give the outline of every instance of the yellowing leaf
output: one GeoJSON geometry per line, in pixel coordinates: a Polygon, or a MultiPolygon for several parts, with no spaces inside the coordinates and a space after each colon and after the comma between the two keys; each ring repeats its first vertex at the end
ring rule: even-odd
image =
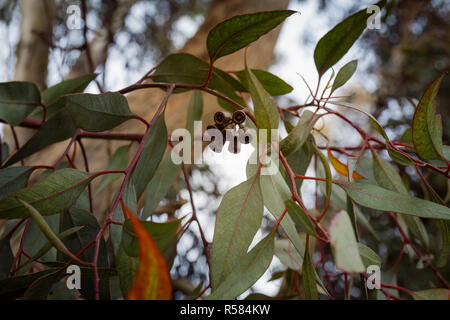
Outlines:
{"type": "Polygon", "coordinates": [[[122,210],[130,219],[137,237],[139,245],[139,262],[134,282],[127,296],[127,300],[167,300],[171,299],[172,291],[168,265],[162,254],[159,251],[154,241],[141,224],[133,212],[121,201],[122,210]]]}
{"type": "MultiPolygon", "coordinates": [[[[338,173],[346,177],[348,177],[348,166],[343,163],[335,157],[334,156],[331,152],[329,148],[327,148],[328,156],[333,166],[338,173]]],[[[361,175],[355,170],[352,175],[353,179],[362,179],[365,178],[361,175]]]]}

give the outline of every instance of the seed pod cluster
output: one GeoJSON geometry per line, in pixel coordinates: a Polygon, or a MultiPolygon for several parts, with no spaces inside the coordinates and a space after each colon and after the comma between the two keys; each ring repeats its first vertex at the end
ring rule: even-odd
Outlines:
{"type": "Polygon", "coordinates": [[[240,143],[249,144],[251,141],[251,136],[246,133],[246,128],[242,125],[246,119],[245,113],[239,110],[238,110],[233,113],[232,117],[228,117],[222,112],[216,112],[214,116],[214,120],[215,124],[207,126],[207,130],[218,129],[222,134],[222,141],[215,141],[215,137],[213,135],[211,140],[215,143],[210,144],[210,148],[215,152],[221,152],[222,148],[226,141],[230,141],[229,151],[236,154],[240,152],[240,143]],[[236,130],[236,125],[240,128],[236,131],[232,132],[231,130],[236,130]]]}

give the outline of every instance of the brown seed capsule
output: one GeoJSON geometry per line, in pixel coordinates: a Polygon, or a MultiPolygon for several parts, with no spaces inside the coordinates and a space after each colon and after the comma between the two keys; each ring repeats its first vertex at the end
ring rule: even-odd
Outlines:
{"type": "Polygon", "coordinates": [[[245,113],[241,111],[238,110],[233,113],[233,117],[232,119],[234,123],[238,124],[238,125],[243,123],[245,121],[246,117],[245,113]]]}
{"type": "Polygon", "coordinates": [[[220,112],[216,112],[214,116],[214,120],[217,125],[223,125],[226,121],[226,117],[223,113],[219,111],[220,112]]]}

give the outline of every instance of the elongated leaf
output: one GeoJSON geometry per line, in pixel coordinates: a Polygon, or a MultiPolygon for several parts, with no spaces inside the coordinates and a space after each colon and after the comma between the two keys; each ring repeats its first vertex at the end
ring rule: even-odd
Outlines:
{"type": "Polygon", "coordinates": [[[171,150],[167,149],[165,153],[163,158],[159,164],[157,169],[147,188],[146,193],[146,198],[143,215],[143,219],[149,217],[159,203],[165,196],[176,179],[179,173],[180,165],[174,164],[171,158],[171,150]]]}
{"type": "MultiPolygon", "coordinates": [[[[150,76],[152,80],[156,82],[179,83],[198,85],[202,85],[208,77],[209,64],[191,55],[183,53],[168,55],[157,67],[152,75],[150,76]]],[[[227,73],[214,67],[208,86],[210,88],[216,90],[236,102],[244,106],[245,102],[237,95],[235,91],[245,89],[238,80],[231,76],[227,73]]],[[[222,104],[228,111],[233,111],[237,108],[227,103],[222,104]]],[[[177,88],[174,92],[175,93],[186,91],[186,89],[177,88]]]]}
{"type": "MultiPolygon", "coordinates": [[[[142,221],[141,225],[152,238],[160,251],[165,257],[168,260],[171,254],[177,239],[177,233],[182,219],[175,220],[164,223],[159,223],[148,221],[142,221]]],[[[131,257],[139,257],[139,249],[138,240],[132,226],[130,219],[127,219],[123,225],[122,240],[122,246],[126,254],[131,257]]]]}
{"type": "Polygon", "coordinates": [[[28,82],[20,82],[16,81],[14,82],[0,83],[0,119],[4,120],[7,123],[14,126],[18,125],[36,108],[41,104],[41,99],[39,91],[35,84],[28,82]]]}
{"type": "Polygon", "coordinates": [[[6,167],[54,143],[65,140],[73,136],[78,128],[88,131],[95,132],[109,130],[134,117],[129,109],[127,101],[124,96],[118,93],[106,93],[97,95],[89,94],[78,94],[68,95],[64,97],[64,107],[57,112],[43,124],[34,136],[8,160],[6,167]]]}
{"type": "Polygon", "coordinates": [[[273,100],[256,77],[246,66],[246,76],[247,78],[249,91],[251,95],[254,107],[254,111],[256,120],[256,125],[258,129],[268,129],[268,139],[270,142],[270,129],[278,129],[279,116],[275,102],[273,100]]]}
{"type": "MultiPolygon", "coordinates": [[[[384,188],[404,194],[408,196],[408,191],[404,185],[400,176],[398,173],[390,163],[384,159],[378,156],[374,155],[373,168],[374,177],[379,185],[384,188]]],[[[428,251],[429,248],[429,240],[428,235],[424,226],[420,218],[412,216],[405,216],[404,218],[409,230],[418,238],[419,238],[423,245],[428,251]]]]}
{"type": "Polygon", "coordinates": [[[365,268],[366,268],[371,265],[376,265],[380,267],[381,267],[381,258],[372,249],[361,243],[358,243],[358,247],[361,258],[365,268]]]}
{"type": "Polygon", "coordinates": [[[450,221],[440,220],[439,223],[441,231],[441,246],[439,255],[437,261],[437,265],[438,267],[442,267],[446,265],[447,263],[448,257],[450,254],[450,221]]]}
{"type": "MultiPolygon", "coordinates": [[[[72,79],[68,79],[56,84],[53,86],[48,88],[42,92],[42,100],[47,108],[47,118],[51,117],[64,106],[64,99],[59,99],[64,95],[83,92],[89,83],[96,78],[96,74],[88,74],[72,79]]],[[[42,110],[38,109],[31,116],[36,119],[42,119],[42,110]]]]}
{"type": "Polygon", "coordinates": [[[450,209],[444,206],[425,200],[388,190],[375,185],[364,182],[357,182],[345,183],[339,182],[338,184],[343,188],[352,199],[354,201],[362,206],[382,211],[390,211],[412,215],[425,218],[429,218],[450,220],[450,209]]]}
{"type": "Polygon", "coordinates": [[[8,168],[0,169],[0,200],[2,200],[13,193],[25,187],[26,187],[29,178],[31,174],[35,169],[34,167],[12,167],[8,168]]]}
{"type": "Polygon", "coordinates": [[[246,181],[229,190],[223,198],[217,212],[211,255],[211,283],[214,291],[219,286],[229,274],[234,272],[235,268],[246,254],[249,247],[257,231],[261,225],[263,213],[263,204],[259,182],[259,174],[251,177],[246,181]]]}
{"type": "Polygon", "coordinates": [[[192,93],[189,105],[189,109],[188,110],[186,127],[189,132],[190,132],[192,138],[193,136],[194,138],[194,121],[198,121],[201,120],[202,115],[203,111],[203,100],[202,95],[200,91],[197,90],[192,93]]]}
{"type": "Polygon", "coordinates": [[[116,267],[119,277],[120,287],[123,297],[127,297],[130,289],[136,276],[137,267],[139,263],[139,258],[133,257],[128,256],[123,248],[122,244],[120,244],[116,253],[115,259],[116,267]]]}
{"type": "Polygon", "coordinates": [[[315,115],[309,110],[303,112],[297,124],[289,133],[287,137],[281,140],[280,145],[280,149],[284,156],[288,156],[293,153],[300,149],[307,139],[309,135],[317,120],[317,117],[312,117],[315,115]]]}
{"type": "MultiPolygon", "coordinates": [[[[129,154],[129,150],[128,146],[120,146],[115,152],[107,169],[109,171],[121,170],[125,170],[128,163],[129,154]]],[[[124,174],[118,173],[116,174],[109,174],[103,175],[101,180],[99,184],[96,189],[95,194],[99,193],[111,183],[120,178],[124,174]]]]}
{"type": "MultiPolygon", "coordinates": [[[[347,209],[347,197],[346,193],[343,189],[339,188],[332,188],[330,203],[334,209],[347,209]]],[[[354,205],[353,209],[355,213],[358,224],[363,227],[376,239],[380,241],[372,226],[364,215],[361,211],[358,206],[354,205]]],[[[323,193],[326,193],[326,183],[318,180],[319,187],[323,193]]],[[[321,166],[318,169],[318,177],[324,177],[325,175],[323,172],[321,166]]]]}
{"type": "MultiPolygon", "coordinates": [[[[289,154],[286,158],[289,165],[295,174],[301,175],[305,175],[311,161],[313,154],[313,149],[311,145],[312,143],[308,142],[309,137],[301,148],[294,152],[289,154]]],[[[290,185],[290,178],[283,165],[280,169],[283,176],[287,184],[290,185]]],[[[296,182],[297,190],[299,191],[303,183],[303,179],[296,179],[295,184],[296,182]]],[[[311,134],[309,138],[312,138],[311,134]]]]}
{"type": "Polygon", "coordinates": [[[261,36],[273,29],[296,11],[284,10],[275,11],[261,12],[236,16],[217,24],[209,33],[207,39],[207,47],[211,63],[223,56],[228,55],[242,48],[255,41],[261,36]]]}
{"type": "Polygon", "coordinates": [[[213,288],[211,295],[207,297],[207,299],[222,300],[232,299],[241,294],[257,281],[262,276],[269,266],[272,260],[274,251],[274,232],[272,232],[261,240],[249,253],[242,256],[239,262],[235,267],[233,272],[229,273],[222,283],[217,288],[213,288]]]}
{"type": "Polygon", "coordinates": [[[46,300],[54,284],[64,277],[64,273],[61,271],[56,271],[49,274],[44,275],[33,282],[29,288],[26,291],[23,298],[26,300],[46,300]]]}
{"type": "Polygon", "coordinates": [[[164,115],[162,113],[152,127],[148,138],[144,145],[144,148],[131,177],[131,182],[135,186],[136,196],[138,200],[155,173],[160,162],[164,154],[167,144],[167,131],[164,119],[164,115]]]}
{"type": "MultiPolygon", "coordinates": [[[[95,238],[100,230],[100,226],[93,214],[85,210],[73,207],[60,215],[60,233],[64,232],[73,228],[84,227],[76,232],[62,239],[63,242],[70,251],[74,253],[78,253],[91,241],[95,238]]],[[[109,275],[100,274],[101,269],[109,268],[106,243],[104,237],[99,238],[99,250],[97,264],[99,271],[99,291],[100,299],[110,299],[109,275]]],[[[95,299],[93,277],[91,276],[92,272],[83,268],[85,266],[79,265],[82,271],[81,278],[81,287],[80,292],[85,299],[95,299]]],[[[95,246],[91,246],[79,256],[84,261],[93,261],[95,250],[95,246]]],[[[69,257],[58,253],[57,258],[58,261],[69,262],[69,257]]]]}
{"type": "Polygon", "coordinates": [[[79,258],[69,251],[61,240],[52,230],[43,217],[34,207],[19,198],[18,201],[22,203],[28,210],[31,216],[44,234],[51,243],[60,251],[76,261],[81,262],[79,258]]]}
{"type": "Polygon", "coordinates": [[[305,247],[305,255],[303,260],[302,273],[302,279],[304,290],[303,296],[304,300],[318,300],[318,296],[317,287],[315,279],[315,270],[310,257],[309,252],[308,240],[305,247]]]}
{"type": "MultiPolygon", "coordinates": [[[[368,9],[364,9],[348,17],[337,25],[320,39],[314,51],[314,59],[319,76],[322,76],[325,72],[342,58],[360,36],[367,26],[367,20],[373,14],[366,11],[368,9]]],[[[376,5],[382,8],[386,1],[379,1],[376,5]]]]}
{"type": "Polygon", "coordinates": [[[416,300],[450,300],[450,290],[446,289],[429,289],[427,290],[418,291],[414,292],[411,292],[412,297],[416,300]]]}
{"type": "MultiPolygon", "coordinates": [[[[41,258],[43,256],[54,246],[52,242],[48,241],[45,245],[41,247],[38,252],[29,259],[24,265],[26,265],[41,258]]],[[[61,240],[75,233],[84,228],[84,226],[78,226],[66,230],[58,234],[57,237],[61,240]]]]}
{"type": "Polygon", "coordinates": [[[59,110],[52,118],[48,119],[32,137],[8,160],[5,166],[9,166],[33,154],[54,143],[66,140],[74,135],[77,129],[70,116],[65,110],[59,110]]]}
{"type": "Polygon", "coordinates": [[[34,281],[47,274],[53,273],[56,270],[46,270],[30,274],[17,276],[0,280],[0,295],[3,299],[7,298],[14,299],[22,296],[26,288],[28,288],[34,281]]]}
{"type": "Polygon", "coordinates": [[[312,147],[313,147],[314,151],[318,156],[322,164],[324,171],[326,179],[326,198],[323,212],[325,213],[328,208],[330,202],[332,191],[332,175],[330,167],[327,160],[323,154],[317,147],[313,142],[312,144],[311,143],[312,147]]]}
{"type": "Polygon", "coordinates": [[[352,76],[356,70],[358,62],[357,60],[352,60],[346,64],[341,68],[337,74],[332,86],[331,92],[333,92],[337,89],[345,84],[352,76]]]}
{"type": "MultiPolygon", "coordinates": [[[[264,175],[260,177],[260,182],[264,203],[266,207],[274,217],[277,221],[281,216],[286,208],[285,201],[291,199],[292,195],[291,191],[279,172],[277,174],[271,175],[264,175]]],[[[304,247],[296,230],[295,225],[289,214],[285,215],[280,224],[288,237],[302,257],[304,256],[304,247]]]]}
{"type": "Polygon", "coordinates": [[[43,180],[36,183],[30,187],[17,192],[0,202],[0,219],[24,218],[29,216],[28,210],[24,206],[16,197],[28,203],[44,215],[50,215],[59,213],[67,209],[73,205],[87,185],[93,178],[90,174],[72,169],[61,169],[50,175],[43,180]]]}
{"type": "Polygon", "coordinates": [[[351,221],[347,213],[343,210],[336,214],[336,215],[333,219],[329,230],[331,239],[331,244],[336,267],[350,273],[357,273],[362,272],[365,270],[359,251],[351,221]]]}
{"type": "MultiPolygon", "coordinates": [[[[269,72],[262,70],[255,69],[251,69],[251,71],[260,82],[266,91],[272,96],[278,96],[286,94],[292,91],[294,87],[292,87],[283,80],[275,75],[269,72]]],[[[242,70],[235,73],[246,90],[242,92],[248,92],[248,88],[249,86],[246,75],[245,70],[242,70]]]]}
{"type": "Polygon", "coordinates": [[[303,257],[299,255],[298,251],[295,248],[290,240],[286,239],[279,239],[275,241],[275,254],[284,265],[290,269],[299,271],[302,267],[303,257]]]}
{"type": "Polygon", "coordinates": [[[398,173],[390,163],[384,159],[378,156],[374,155],[373,168],[373,173],[376,181],[381,187],[404,194],[408,194],[408,192],[402,181],[400,176],[398,173]]]}
{"type": "Polygon", "coordinates": [[[2,279],[6,278],[9,274],[10,269],[13,263],[14,259],[10,244],[11,237],[6,236],[1,239],[0,240],[0,258],[1,256],[0,263],[0,279],[2,279]]]}
{"type": "Polygon", "coordinates": [[[172,298],[172,289],[167,262],[159,251],[154,241],[150,235],[141,224],[139,220],[131,210],[127,208],[125,204],[121,201],[122,209],[130,219],[137,237],[139,245],[139,264],[137,268],[135,280],[131,288],[128,293],[127,299],[132,300],[167,300],[172,298]]]}
{"type": "Polygon", "coordinates": [[[5,142],[0,144],[0,167],[5,160],[5,159],[9,157],[10,150],[9,149],[9,145],[5,142]]]}
{"type": "Polygon", "coordinates": [[[412,124],[412,137],[415,148],[419,156],[427,160],[437,159],[443,157],[442,142],[442,125],[440,121],[436,119],[436,107],[435,98],[438,92],[440,84],[446,73],[444,73],[435,80],[427,89],[420,100],[415,112],[412,124]]]}
{"type": "Polygon", "coordinates": [[[388,153],[392,160],[399,164],[403,166],[407,166],[412,165],[414,164],[412,160],[410,159],[405,155],[396,150],[389,147],[388,148],[388,153]]]}
{"type": "Polygon", "coordinates": [[[69,94],[82,92],[87,86],[90,82],[96,78],[96,74],[87,74],[76,78],[65,80],[60,82],[55,85],[48,88],[42,92],[42,98],[45,104],[49,106],[56,102],[61,96],[69,94]]]}
{"type": "Polygon", "coordinates": [[[65,108],[69,113],[76,127],[93,132],[109,130],[130,119],[134,116],[130,110],[126,98],[122,95],[118,93],[107,93],[103,94],[76,94],[65,96],[65,108]]]}
{"type": "Polygon", "coordinates": [[[301,207],[297,205],[294,201],[290,200],[286,200],[285,203],[286,208],[288,212],[288,213],[294,222],[302,231],[307,233],[317,238],[318,236],[315,230],[314,224],[313,224],[311,220],[301,207]]]}
{"type": "MultiPolygon", "coordinates": [[[[328,156],[332,165],[338,173],[346,177],[350,176],[349,175],[348,166],[343,163],[338,159],[331,153],[330,149],[327,148],[328,156]]],[[[355,169],[352,174],[352,178],[355,179],[362,179],[365,177],[361,176],[355,169]]]]}

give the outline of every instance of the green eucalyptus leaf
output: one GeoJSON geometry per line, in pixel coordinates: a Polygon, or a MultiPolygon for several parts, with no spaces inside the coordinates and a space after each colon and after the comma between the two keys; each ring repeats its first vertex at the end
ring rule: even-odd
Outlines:
{"type": "MultiPolygon", "coordinates": [[[[70,229],[83,226],[80,230],[62,239],[67,249],[76,254],[82,250],[93,238],[94,240],[100,230],[100,226],[93,214],[87,211],[73,207],[61,214],[60,233],[70,229]]],[[[84,268],[81,278],[81,286],[80,293],[87,299],[95,299],[92,277],[85,277],[84,268]]],[[[109,268],[106,242],[102,236],[99,240],[99,251],[97,265],[100,268],[109,268]]],[[[110,295],[109,279],[109,275],[99,274],[99,289],[100,299],[109,299],[110,295]]],[[[91,246],[78,257],[84,261],[92,261],[94,257],[95,246],[91,246]]],[[[56,259],[61,262],[67,262],[71,259],[59,253],[56,259]]]]}
{"type": "MultiPolygon", "coordinates": [[[[110,163],[107,169],[108,171],[125,170],[127,166],[128,162],[129,154],[129,146],[122,146],[117,149],[113,155],[110,163]]],[[[99,184],[96,189],[95,194],[98,194],[111,183],[120,178],[124,174],[118,173],[111,174],[107,174],[103,175],[101,180],[99,184]]]]}
{"type": "Polygon", "coordinates": [[[413,292],[410,293],[414,299],[415,300],[450,300],[450,290],[446,289],[427,289],[429,290],[425,290],[413,292]]]}
{"type": "Polygon", "coordinates": [[[70,116],[64,109],[58,112],[52,117],[46,121],[32,137],[15,153],[12,156],[4,166],[9,166],[39,151],[52,144],[71,138],[75,133],[77,129],[70,116]]]}
{"type": "Polygon", "coordinates": [[[263,213],[263,204],[259,182],[259,176],[258,174],[251,177],[246,181],[236,186],[228,191],[223,198],[217,212],[211,254],[211,282],[213,290],[219,287],[226,277],[234,272],[236,267],[246,253],[256,233],[261,225],[263,213]]]}
{"type": "Polygon", "coordinates": [[[149,183],[146,190],[145,206],[144,207],[143,218],[149,217],[158,205],[160,201],[164,198],[177,177],[181,166],[174,163],[171,158],[171,149],[167,149],[165,153],[163,158],[159,164],[157,169],[153,177],[149,183]]]}
{"type": "Polygon", "coordinates": [[[255,41],[260,37],[276,27],[288,17],[296,12],[289,10],[280,10],[274,11],[260,12],[236,16],[226,20],[216,25],[209,33],[207,37],[207,46],[208,52],[211,62],[213,62],[221,57],[228,55],[242,48],[255,41]]]}
{"type": "Polygon", "coordinates": [[[331,92],[333,92],[337,89],[345,84],[352,76],[356,70],[358,62],[357,60],[352,60],[343,66],[338,72],[332,86],[331,92]]]}
{"type": "Polygon", "coordinates": [[[275,241],[275,254],[282,263],[291,270],[295,270],[300,271],[302,267],[303,258],[298,252],[289,239],[279,239],[275,241]]]}
{"type": "MultiPolygon", "coordinates": [[[[260,82],[266,91],[272,96],[278,96],[283,95],[289,93],[293,90],[293,87],[280,78],[273,74],[269,72],[262,70],[255,69],[251,69],[251,71],[260,82]]],[[[248,88],[249,86],[245,70],[237,71],[236,75],[239,79],[244,87],[245,90],[242,90],[242,92],[248,92],[248,88]]]]}
{"type": "Polygon", "coordinates": [[[65,103],[65,107],[76,127],[88,131],[96,132],[109,130],[134,117],[133,113],[130,110],[126,98],[122,95],[118,93],[110,93],[98,94],[72,94],[64,97],[65,103]]]}
{"type": "Polygon", "coordinates": [[[190,133],[192,138],[194,137],[194,121],[200,121],[202,116],[203,110],[203,98],[201,92],[197,90],[196,90],[192,93],[191,97],[188,110],[186,127],[189,132],[190,133]]]}
{"type": "Polygon", "coordinates": [[[19,125],[37,106],[41,105],[41,98],[40,93],[36,85],[30,82],[23,82],[16,81],[12,82],[0,83],[0,119],[13,126],[19,125]]]}
{"type": "Polygon", "coordinates": [[[225,300],[232,299],[243,293],[250,287],[262,276],[269,266],[273,258],[274,250],[274,232],[271,232],[256,245],[249,253],[245,253],[234,267],[233,272],[229,273],[217,288],[213,287],[211,295],[206,298],[209,300],[225,300]]]}
{"type": "Polygon", "coordinates": [[[9,275],[10,269],[13,263],[14,259],[10,244],[11,237],[10,236],[6,236],[1,239],[0,240],[0,258],[1,256],[0,263],[0,279],[4,279],[5,278],[9,275]]]}
{"type": "MultiPolygon", "coordinates": [[[[167,56],[157,67],[150,77],[154,82],[175,83],[181,83],[201,86],[208,77],[209,64],[192,55],[184,53],[178,53],[167,56]]],[[[236,93],[236,90],[245,90],[238,80],[231,76],[227,73],[214,67],[207,87],[216,90],[244,107],[245,103],[236,93]]],[[[221,100],[225,109],[229,111],[233,111],[237,108],[221,100]]],[[[184,92],[189,89],[175,88],[174,93],[184,92]]]]}
{"type": "Polygon", "coordinates": [[[0,218],[5,219],[24,218],[29,216],[28,210],[25,207],[16,197],[28,203],[44,215],[51,215],[59,213],[69,208],[73,205],[89,182],[93,179],[93,176],[84,172],[72,169],[61,169],[42,180],[25,189],[19,191],[0,202],[0,218]]]}
{"type": "Polygon", "coordinates": [[[318,300],[318,296],[317,287],[315,279],[315,270],[310,257],[308,241],[305,247],[305,255],[303,260],[302,271],[302,279],[304,290],[303,298],[306,300],[318,300]]]}
{"type": "Polygon", "coordinates": [[[315,227],[311,220],[302,208],[295,203],[294,201],[290,200],[286,200],[285,203],[286,208],[289,215],[297,226],[304,232],[318,238],[318,235],[315,229],[315,227]]]}
{"type": "Polygon", "coordinates": [[[54,284],[60,280],[65,276],[63,269],[59,271],[55,271],[49,274],[44,275],[33,282],[28,288],[25,292],[23,299],[28,300],[46,300],[54,284]]]}
{"type": "MultiPolygon", "coordinates": [[[[53,116],[59,110],[64,107],[64,99],[61,99],[61,97],[68,94],[79,93],[83,92],[90,82],[96,78],[96,74],[88,74],[76,78],[65,80],[54,85],[48,88],[42,92],[42,100],[46,106],[46,117],[49,118],[53,116]]],[[[32,113],[32,118],[38,119],[42,119],[42,111],[43,110],[39,109],[32,113]]]]}
{"type": "Polygon", "coordinates": [[[278,129],[279,119],[279,114],[276,105],[274,101],[264,88],[260,82],[252,72],[251,72],[246,65],[246,76],[248,84],[248,88],[253,102],[256,121],[256,125],[258,129],[267,129],[268,133],[267,135],[270,142],[270,129],[278,129]]]}
{"type": "Polygon", "coordinates": [[[450,209],[442,205],[396,192],[365,182],[356,182],[346,183],[338,182],[339,186],[343,188],[352,199],[354,201],[360,205],[366,207],[382,211],[389,211],[407,214],[425,218],[450,220],[450,209]]]}
{"type": "Polygon", "coordinates": [[[439,116],[436,113],[436,107],[435,98],[438,92],[442,80],[446,73],[444,73],[436,79],[427,89],[420,100],[414,114],[412,125],[412,138],[415,149],[420,157],[427,160],[437,159],[444,156],[442,148],[442,123],[439,116]]]}
{"type": "Polygon", "coordinates": [[[164,118],[164,114],[161,114],[151,129],[147,140],[145,141],[144,148],[131,177],[131,182],[134,185],[137,199],[139,199],[143,193],[146,187],[153,177],[164,154],[167,144],[167,130],[164,118]]]}
{"type": "Polygon", "coordinates": [[[30,167],[24,166],[26,167],[15,167],[5,168],[0,170],[0,200],[4,199],[13,193],[21,189],[26,187],[29,178],[31,174],[35,169],[34,167],[30,167]]]}
{"type": "Polygon", "coordinates": [[[309,136],[311,131],[315,124],[318,118],[317,119],[311,111],[307,110],[302,113],[302,114],[296,126],[291,130],[286,138],[282,139],[280,143],[280,147],[281,151],[285,157],[295,152],[303,146],[309,136]]]}
{"type": "MultiPolygon", "coordinates": [[[[366,8],[348,17],[338,24],[321,38],[317,44],[314,53],[314,60],[319,76],[322,76],[325,72],[342,58],[360,36],[367,26],[367,20],[373,14],[368,12],[366,8]]],[[[385,1],[379,1],[376,5],[381,8],[385,5],[385,1]]]]}
{"type": "Polygon", "coordinates": [[[116,268],[118,273],[121,291],[124,298],[126,298],[135,278],[138,264],[139,264],[139,258],[135,257],[128,256],[125,251],[121,242],[117,251],[115,258],[116,268]]]}
{"type": "Polygon", "coordinates": [[[359,254],[360,254],[363,263],[365,268],[369,267],[371,265],[377,265],[377,266],[381,267],[381,258],[372,249],[365,245],[361,243],[358,243],[359,254]]]}
{"type": "Polygon", "coordinates": [[[346,212],[342,210],[334,217],[329,228],[332,250],[336,267],[350,273],[357,273],[365,271],[365,269],[360,255],[359,250],[351,220],[346,212]]]}
{"type": "MultiPolygon", "coordinates": [[[[180,226],[181,219],[174,220],[164,223],[158,223],[150,221],[142,221],[141,224],[150,235],[155,242],[159,250],[165,257],[168,261],[173,252],[174,246],[177,240],[177,232],[180,226]]],[[[138,257],[139,254],[138,249],[138,242],[130,220],[126,220],[123,226],[121,245],[126,254],[131,257],[138,257]]]]}

